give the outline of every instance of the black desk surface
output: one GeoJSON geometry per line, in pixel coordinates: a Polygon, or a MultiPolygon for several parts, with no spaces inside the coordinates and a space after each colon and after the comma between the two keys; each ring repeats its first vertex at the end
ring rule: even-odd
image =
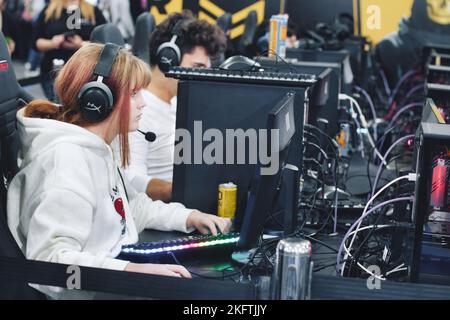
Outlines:
{"type": "MultiPolygon", "coordinates": [[[[450,299],[450,287],[442,286],[408,283],[386,282],[382,282],[380,290],[369,290],[365,279],[340,278],[336,276],[336,271],[331,267],[313,275],[312,290],[312,299],[341,300],[366,300],[370,299],[393,300],[399,300],[429,299],[436,300],[443,299],[447,300],[450,299]]],[[[229,256],[221,259],[194,261],[184,264],[191,271],[206,276],[219,277],[224,274],[221,270],[226,269],[230,271],[239,269],[232,262],[229,256]]],[[[184,235],[185,234],[174,232],[164,232],[145,230],[140,235],[140,242],[156,241],[166,239],[173,239],[184,235]]],[[[332,254],[329,249],[312,245],[315,252],[313,259],[316,265],[332,263],[336,258],[336,254],[332,254]]],[[[268,296],[268,286],[259,289],[258,297],[265,298],[268,296]]],[[[341,238],[337,236],[327,243],[337,248],[341,238]]],[[[269,278],[262,278],[266,284],[269,278]]],[[[224,278],[227,283],[232,279],[224,278]]],[[[217,288],[211,288],[214,290],[220,290],[217,288]]],[[[212,294],[211,299],[215,299],[212,294]]]]}
{"type": "MultiPolygon", "coordinates": [[[[225,274],[231,274],[240,268],[232,264],[230,256],[220,256],[212,258],[210,257],[199,260],[191,260],[183,264],[192,274],[194,278],[198,275],[206,277],[217,277],[219,281],[223,279],[225,274]]],[[[186,236],[186,234],[179,232],[164,232],[152,230],[144,230],[139,236],[139,242],[149,242],[172,239],[186,236]]]]}

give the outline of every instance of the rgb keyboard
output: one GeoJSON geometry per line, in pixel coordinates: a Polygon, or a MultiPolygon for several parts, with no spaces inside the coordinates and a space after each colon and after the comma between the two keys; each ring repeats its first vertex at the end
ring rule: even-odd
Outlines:
{"type": "Polygon", "coordinates": [[[116,258],[133,262],[144,263],[158,262],[161,263],[176,263],[174,256],[178,259],[185,260],[203,255],[209,254],[213,255],[230,253],[236,249],[239,238],[239,233],[229,233],[225,234],[219,234],[215,236],[211,235],[197,235],[174,239],[123,246],[120,255],[116,258]]]}

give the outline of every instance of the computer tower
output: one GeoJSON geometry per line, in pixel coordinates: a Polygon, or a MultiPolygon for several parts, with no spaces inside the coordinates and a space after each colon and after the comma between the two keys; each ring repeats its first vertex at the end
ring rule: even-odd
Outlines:
{"type": "Polygon", "coordinates": [[[438,62],[443,57],[448,57],[449,54],[450,56],[450,46],[443,45],[441,44],[431,43],[427,43],[423,46],[422,51],[422,64],[425,70],[426,70],[427,65],[448,65],[445,63],[443,64],[438,62]]]}
{"type": "Polygon", "coordinates": [[[417,134],[416,149],[417,155],[416,170],[417,178],[413,211],[414,234],[412,242],[411,269],[410,275],[411,281],[429,283],[450,284],[450,126],[433,121],[427,122],[422,122],[417,134]]]}
{"type": "Polygon", "coordinates": [[[429,65],[427,69],[427,83],[431,84],[450,85],[450,64],[448,65],[429,65]]]}

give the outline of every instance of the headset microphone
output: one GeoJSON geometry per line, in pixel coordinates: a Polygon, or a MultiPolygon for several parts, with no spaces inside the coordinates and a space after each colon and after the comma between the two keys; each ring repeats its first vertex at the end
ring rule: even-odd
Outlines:
{"type": "Polygon", "coordinates": [[[149,142],[154,142],[156,139],[156,134],[152,132],[144,132],[140,130],[136,130],[139,132],[144,135],[146,140],[149,142]]]}

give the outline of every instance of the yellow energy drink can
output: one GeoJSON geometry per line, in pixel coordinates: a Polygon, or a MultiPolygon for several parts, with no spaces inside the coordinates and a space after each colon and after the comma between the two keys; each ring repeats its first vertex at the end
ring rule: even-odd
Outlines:
{"type": "Polygon", "coordinates": [[[218,216],[226,218],[234,219],[236,211],[237,187],[235,184],[230,182],[230,183],[219,184],[218,197],[218,216]]]}

